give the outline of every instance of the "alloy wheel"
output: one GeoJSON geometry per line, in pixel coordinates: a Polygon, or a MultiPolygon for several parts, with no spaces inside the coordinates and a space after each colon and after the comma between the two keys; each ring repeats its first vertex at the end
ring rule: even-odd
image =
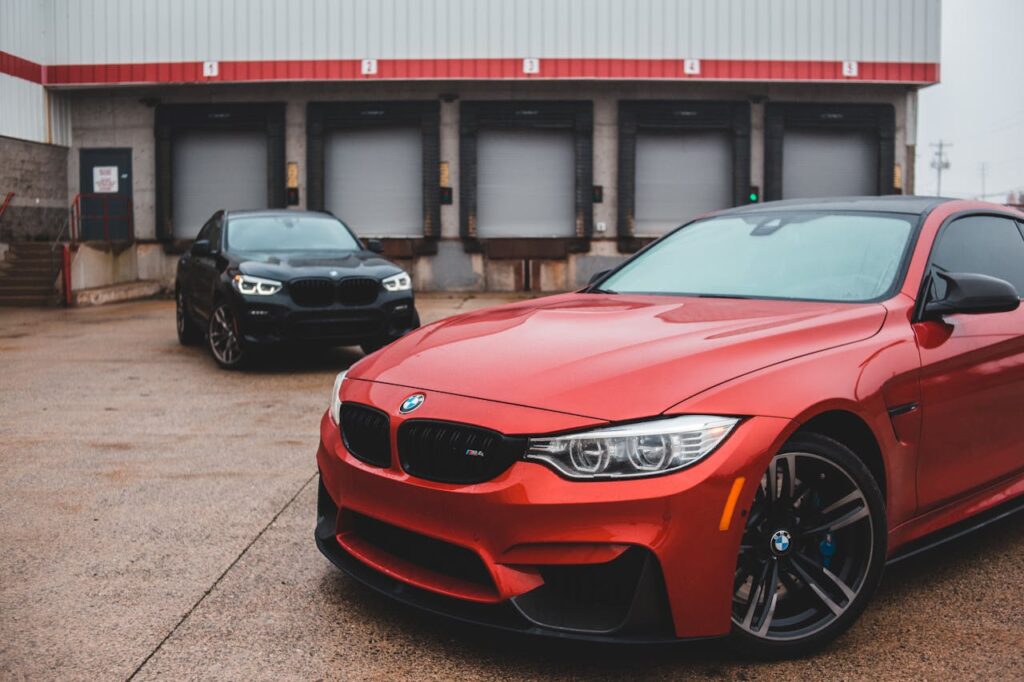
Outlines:
{"type": "Polygon", "coordinates": [[[216,360],[224,366],[237,366],[243,358],[243,351],[234,316],[226,305],[219,305],[211,317],[208,335],[210,348],[216,360]]]}
{"type": "Polygon", "coordinates": [[[775,456],[761,480],[745,528],[735,574],[732,618],[733,624],[755,639],[788,642],[807,639],[825,630],[851,608],[867,581],[875,550],[873,519],[866,494],[847,471],[831,458],[804,452],[784,452],[775,456]]]}

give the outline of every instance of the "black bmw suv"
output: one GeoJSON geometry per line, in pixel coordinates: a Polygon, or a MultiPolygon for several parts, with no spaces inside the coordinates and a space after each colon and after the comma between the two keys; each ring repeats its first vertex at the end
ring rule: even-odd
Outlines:
{"type": "Polygon", "coordinates": [[[237,368],[250,361],[258,349],[281,344],[360,345],[367,354],[420,326],[419,316],[415,308],[410,276],[396,265],[380,256],[381,243],[371,239],[364,245],[347,226],[331,214],[290,210],[217,211],[202,228],[192,246],[178,261],[176,284],[177,335],[183,345],[205,340],[216,362],[223,368],[237,368]]]}

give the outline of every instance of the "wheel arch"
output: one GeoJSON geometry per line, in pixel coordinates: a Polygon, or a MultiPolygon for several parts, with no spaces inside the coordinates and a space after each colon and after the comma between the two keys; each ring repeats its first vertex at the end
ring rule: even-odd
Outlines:
{"type": "Polygon", "coordinates": [[[880,442],[869,424],[856,413],[843,409],[831,409],[810,416],[802,420],[795,433],[812,432],[832,439],[846,446],[865,464],[877,483],[884,499],[888,501],[888,479],[886,463],[880,442]]]}

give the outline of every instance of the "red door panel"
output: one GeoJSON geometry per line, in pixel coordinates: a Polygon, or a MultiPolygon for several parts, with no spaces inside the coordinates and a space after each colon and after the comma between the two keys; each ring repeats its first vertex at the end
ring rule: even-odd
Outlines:
{"type": "Polygon", "coordinates": [[[928,322],[915,325],[921,355],[922,435],[918,493],[921,508],[929,508],[1024,468],[1024,308],[1010,313],[952,316],[947,322],[928,322]]]}

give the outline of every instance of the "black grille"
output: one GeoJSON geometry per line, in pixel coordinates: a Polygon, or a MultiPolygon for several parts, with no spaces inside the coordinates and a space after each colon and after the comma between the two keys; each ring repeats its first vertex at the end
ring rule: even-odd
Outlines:
{"type": "Polygon", "coordinates": [[[393,556],[436,573],[453,577],[463,581],[492,588],[494,584],[491,575],[479,555],[471,550],[439,540],[389,524],[350,510],[343,510],[342,525],[362,539],[393,556]]]}
{"type": "Polygon", "coordinates": [[[299,305],[308,307],[329,306],[336,302],[346,305],[368,305],[375,302],[381,289],[380,281],[372,278],[362,277],[352,277],[337,282],[326,278],[308,278],[293,280],[288,284],[289,291],[294,302],[299,305]]]}
{"type": "Polygon", "coordinates": [[[407,473],[428,480],[452,483],[475,483],[490,480],[502,473],[525,453],[526,439],[509,437],[495,431],[467,425],[429,420],[410,420],[400,426],[398,432],[398,449],[401,465],[407,473]]]}
{"type": "Polygon", "coordinates": [[[372,303],[377,299],[381,286],[380,281],[370,278],[349,278],[341,281],[338,286],[337,297],[338,302],[349,305],[366,305],[372,303]]]}
{"type": "Polygon", "coordinates": [[[296,304],[304,306],[329,306],[335,301],[335,284],[332,280],[324,278],[309,278],[290,281],[288,287],[292,299],[296,304]]]}
{"type": "Polygon", "coordinates": [[[341,432],[346,448],[357,458],[369,464],[386,468],[391,462],[389,418],[385,413],[369,407],[353,403],[343,403],[341,409],[341,432]]]}

